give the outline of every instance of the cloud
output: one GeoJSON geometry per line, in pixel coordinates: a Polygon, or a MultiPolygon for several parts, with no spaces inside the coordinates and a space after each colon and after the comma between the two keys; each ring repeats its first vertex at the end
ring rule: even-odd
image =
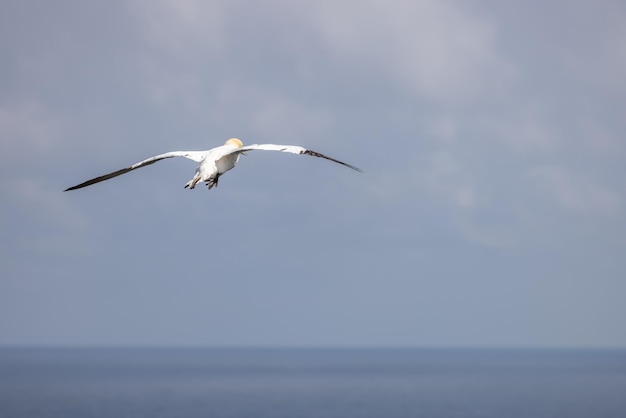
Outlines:
{"type": "Polygon", "coordinates": [[[558,149],[564,139],[563,134],[554,124],[549,104],[541,103],[540,99],[527,98],[524,102],[508,107],[505,113],[495,112],[489,114],[485,113],[475,120],[469,123],[470,129],[475,129],[474,133],[482,132],[484,138],[481,142],[486,146],[493,144],[500,144],[520,154],[536,156],[552,153],[558,149]]]}
{"type": "Polygon", "coordinates": [[[24,161],[49,151],[53,148],[59,139],[62,125],[60,120],[54,118],[47,110],[43,109],[41,105],[33,102],[11,106],[0,106],[0,139],[0,158],[8,163],[17,159],[24,161]]]}
{"type": "MultiPolygon", "coordinates": [[[[221,85],[219,90],[217,107],[223,112],[225,117],[230,113],[241,113],[241,118],[248,120],[248,129],[255,133],[258,138],[264,138],[269,141],[290,142],[296,141],[301,144],[322,143],[327,132],[332,129],[334,118],[326,109],[316,107],[312,104],[300,101],[292,96],[284,95],[279,91],[255,85],[248,85],[240,83],[228,82],[221,85]]],[[[258,142],[257,138],[251,141],[258,142]]]]}
{"type": "Polygon", "coordinates": [[[547,200],[567,210],[580,215],[603,216],[614,216],[620,214],[622,210],[623,198],[617,191],[596,182],[588,175],[561,167],[552,165],[547,165],[534,168],[529,172],[529,177],[547,200]]]}
{"type": "Polygon", "coordinates": [[[188,57],[190,53],[200,47],[204,49],[209,48],[217,50],[224,44],[224,26],[227,22],[225,18],[225,3],[218,1],[186,0],[158,0],[154,1],[146,0],[133,0],[129,2],[131,11],[139,23],[144,36],[154,50],[165,50],[172,54],[176,54],[188,57]]]}
{"type": "Polygon", "coordinates": [[[421,169],[421,181],[436,195],[438,195],[460,209],[471,209],[476,207],[478,203],[478,198],[476,188],[472,185],[471,174],[463,167],[460,159],[448,151],[441,151],[430,156],[428,164],[421,169]]]}
{"type": "Polygon", "coordinates": [[[492,23],[476,15],[471,15],[451,2],[426,0],[422,1],[406,0],[384,3],[372,0],[357,3],[324,1],[315,3],[313,23],[320,32],[327,46],[333,53],[339,64],[358,65],[363,71],[376,73],[378,78],[389,80],[398,90],[404,91],[408,89],[413,97],[430,100],[444,104],[466,103],[482,90],[495,91],[513,75],[511,67],[496,54],[494,42],[496,31],[492,23]]]}
{"type": "Polygon", "coordinates": [[[2,215],[0,226],[4,235],[13,236],[12,240],[3,240],[0,244],[8,245],[9,241],[14,248],[10,251],[18,251],[25,256],[56,255],[60,254],[67,255],[85,254],[88,250],[85,242],[81,239],[89,229],[90,223],[89,219],[68,201],[59,189],[49,187],[49,183],[44,183],[33,178],[15,176],[0,182],[0,188],[10,200],[3,202],[0,208],[2,215]]]}

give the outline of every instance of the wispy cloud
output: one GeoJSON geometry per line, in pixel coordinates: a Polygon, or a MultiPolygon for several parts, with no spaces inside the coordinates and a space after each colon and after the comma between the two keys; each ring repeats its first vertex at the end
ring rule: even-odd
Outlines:
{"type": "Polygon", "coordinates": [[[358,66],[362,71],[375,74],[377,78],[385,79],[400,91],[408,91],[412,97],[431,100],[444,104],[466,103],[481,91],[497,91],[513,74],[511,66],[496,53],[494,39],[497,33],[493,23],[486,19],[471,14],[457,6],[454,2],[428,1],[415,2],[407,0],[391,3],[368,1],[358,3],[322,1],[315,4],[313,21],[339,65],[358,66]]]}
{"type": "Polygon", "coordinates": [[[550,165],[535,168],[530,171],[529,176],[539,190],[543,191],[543,197],[548,201],[559,206],[564,209],[582,215],[616,216],[622,212],[624,196],[616,190],[598,183],[588,175],[578,171],[572,171],[562,167],[550,165]]]}

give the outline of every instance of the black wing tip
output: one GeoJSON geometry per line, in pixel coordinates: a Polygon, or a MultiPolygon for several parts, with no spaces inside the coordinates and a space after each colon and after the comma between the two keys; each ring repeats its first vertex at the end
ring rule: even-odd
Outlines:
{"type": "Polygon", "coordinates": [[[82,188],[83,187],[87,186],[86,182],[68,188],[62,191],[65,192],[70,191],[82,188]]]}
{"type": "Polygon", "coordinates": [[[74,186],[68,188],[63,191],[64,192],[75,190],[85,187],[91,184],[83,184],[85,183],[74,186]]]}
{"type": "Polygon", "coordinates": [[[331,157],[329,157],[321,153],[311,150],[306,149],[301,153],[308,155],[318,157],[320,157],[334,162],[345,166],[359,172],[363,173],[363,170],[355,166],[346,163],[331,157]]]}
{"type": "Polygon", "coordinates": [[[363,170],[355,166],[345,163],[344,163],[340,161],[335,161],[349,168],[358,172],[363,173],[363,170]]]}
{"type": "Polygon", "coordinates": [[[65,192],[79,189],[95,184],[107,179],[102,177],[105,177],[103,176],[98,178],[89,180],[87,181],[71,187],[70,187],[63,191],[65,192]]]}
{"type": "MultiPolygon", "coordinates": [[[[118,176],[126,173],[133,170],[133,166],[122,169],[91,179],[77,185],[69,188],[63,191],[65,192],[82,188],[104,181],[118,176]]],[[[153,162],[146,164],[147,165],[153,162]]]]}

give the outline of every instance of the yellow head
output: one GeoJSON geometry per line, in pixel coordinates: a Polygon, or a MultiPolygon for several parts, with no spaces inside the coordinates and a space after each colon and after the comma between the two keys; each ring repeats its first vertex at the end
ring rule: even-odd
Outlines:
{"type": "Polygon", "coordinates": [[[243,143],[240,139],[236,138],[229,138],[225,143],[225,145],[229,145],[239,148],[243,147],[243,143]]]}

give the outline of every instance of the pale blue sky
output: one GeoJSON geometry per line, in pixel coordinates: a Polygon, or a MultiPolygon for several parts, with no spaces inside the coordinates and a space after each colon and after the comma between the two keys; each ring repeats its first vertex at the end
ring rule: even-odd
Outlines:
{"type": "Polygon", "coordinates": [[[360,1],[267,1],[119,0],[103,2],[24,0],[0,4],[0,345],[29,344],[70,345],[421,346],[626,347],[626,138],[626,8],[621,1],[576,1],[516,2],[436,0],[360,1]],[[222,177],[218,189],[182,189],[196,169],[191,161],[172,159],[85,189],[63,194],[67,187],[165,151],[208,149],[236,135],[248,144],[267,142],[301,145],[363,168],[363,175],[316,158],[261,152],[242,158],[237,168],[222,177]]]}

